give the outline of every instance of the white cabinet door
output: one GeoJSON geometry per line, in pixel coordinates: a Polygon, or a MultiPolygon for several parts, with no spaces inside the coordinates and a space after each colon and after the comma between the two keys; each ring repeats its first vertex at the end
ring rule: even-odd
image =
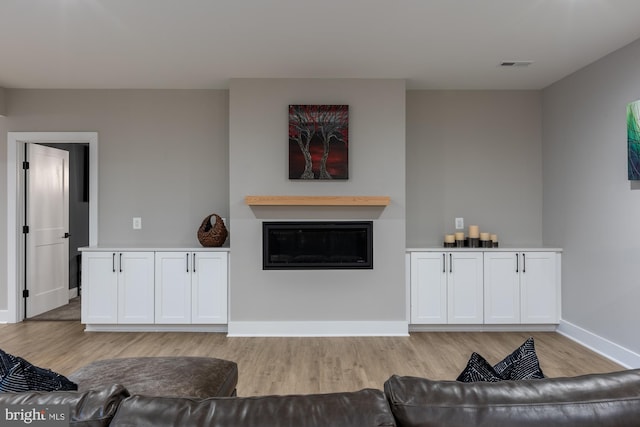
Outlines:
{"type": "Polygon", "coordinates": [[[410,260],[411,310],[411,322],[415,324],[443,324],[447,323],[447,291],[446,254],[437,252],[412,252],[410,260]]]}
{"type": "Polygon", "coordinates": [[[118,260],[118,323],[125,324],[144,324],[153,323],[154,319],[154,252],[121,252],[117,254],[118,260]]]}
{"type": "Polygon", "coordinates": [[[520,323],[520,289],[519,254],[515,252],[484,252],[484,322],[488,324],[516,324],[520,323]]]}
{"type": "Polygon", "coordinates": [[[117,323],[118,317],[118,276],[116,267],[117,261],[115,252],[82,252],[82,280],[83,286],[82,291],[81,318],[83,324],[113,324],[117,323]]]}
{"type": "Polygon", "coordinates": [[[520,276],[521,298],[521,322],[531,324],[559,323],[559,308],[560,296],[557,269],[558,254],[551,252],[522,252],[520,276]]]}
{"type": "Polygon", "coordinates": [[[223,252],[203,252],[192,252],[192,267],[191,322],[195,324],[212,324],[227,323],[227,253],[223,252]]]}
{"type": "Polygon", "coordinates": [[[484,319],[483,310],[483,254],[476,252],[458,252],[446,254],[448,264],[447,269],[448,281],[447,279],[448,299],[447,309],[448,314],[447,318],[449,324],[482,324],[484,319]]]}
{"type": "Polygon", "coordinates": [[[162,324],[187,324],[191,322],[191,277],[192,261],[190,252],[156,252],[156,260],[155,265],[156,273],[155,277],[156,281],[155,288],[155,323],[162,324]]]}

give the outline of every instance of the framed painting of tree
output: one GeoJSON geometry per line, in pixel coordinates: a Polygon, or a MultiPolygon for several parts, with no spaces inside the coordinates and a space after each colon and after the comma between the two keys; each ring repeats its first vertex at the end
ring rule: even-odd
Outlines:
{"type": "Polygon", "coordinates": [[[627,109],[627,120],[628,154],[628,180],[640,180],[640,100],[628,104],[627,109]]]}
{"type": "Polygon", "coordinates": [[[315,180],[348,179],[348,142],[349,137],[348,126],[348,105],[289,105],[289,179],[315,180]]]}

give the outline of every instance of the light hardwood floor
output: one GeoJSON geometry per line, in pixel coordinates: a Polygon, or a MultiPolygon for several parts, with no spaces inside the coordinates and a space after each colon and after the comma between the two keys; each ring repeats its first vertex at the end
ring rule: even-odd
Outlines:
{"type": "Polygon", "coordinates": [[[108,358],[147,356],[206,356],[232,360],[238,363],[239,371],[238,392],[240,396],[275,394],[315,393],[357,390],[363,388],[382,388],[384,381],[393,374],[419,376],[434,379],[455,379],[473,351],[480,353],[491,363],[496,363],[531,336],[535,339],[536,349],[545,375],[553,377],[622,370],[620,366],[556,333],[485,332],[469,333],[455,332],[412,333],[409,337],[282,338],[230,338],[221,333],[122,333],[84,332],[81,323],[72,321],[28,321],[17,324],[0,325],[0,348],[9,353],[20,356],[35,364],[67,375],[91,361],[108,358]]]}

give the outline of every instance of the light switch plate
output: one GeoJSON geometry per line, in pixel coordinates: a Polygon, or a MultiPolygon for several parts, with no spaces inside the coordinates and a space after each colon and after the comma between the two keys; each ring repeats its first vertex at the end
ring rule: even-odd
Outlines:
{"type": "Polygon", "coordinates": [[[455,218],[455,229],[459,230],[464,229],[464,219],[462,218],[455,218]]]}
{"type": "Polygon", "coordinates": [[[141,217],[134,217],[133,220],[133,229],[138,230],[142,228],[142,222],[141,217]]]}

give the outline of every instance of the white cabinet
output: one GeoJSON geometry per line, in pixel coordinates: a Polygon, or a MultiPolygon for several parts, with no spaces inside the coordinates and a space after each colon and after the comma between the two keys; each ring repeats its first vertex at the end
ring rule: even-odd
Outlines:
{"type": "Polygon", "coordinates": [[[154,252],[127,252],[105,251],[84,253],[82,259],[82,281],[83,285],[82,310],[82,323],[107,324],[125,323],[130,324],[153,323],[154,317],[153,297],[154,293],[154,252]]]}
{"type": "Polygon", "coordinates": [[[410,262],[411,309],[411,322],[415,324],[447,324],[447,290],[446,257],[446,253],[428,252],[412,252],[410,262]]]}
{"type": "Polygon", "coordinates": [[[533,250],[457,249],[440,251],[436,249],[415,249],[409,251],[410,323],[416,325],[524,325],[553,325],[559,323],[561,302],[560,249],[533,250]]]}
{"type": "Polygon", "coordinates": [[[411,322],[415,324],[473,324],[482,323],[483,315],[482,253],[474,252],[411,252],[411,322]]]}
{"type": "Polygon", "coordinates": [[[533,251],[517,252],[495,252],[484,253],[485,324],[509,324],[513,323],[534,324],[553,324],[559,322],[560,289],[559,284],[559,255],[554,252],[537,252],[533,251]]]}
{"type": "Polygon", "coordinates": [[[460,252],[458,253],[449,253],[447,257],[449,262],[447,267],[448,273],[448,324],[479,324],[483,323],[483,253],[471,252],[460,252]]]}
{"type": "Polygon", "coordinates": [[[155,319],[155,323],[162,324],[202,324],[227,323],[227,252],[210,252],[202,251],[180,252],[156,252],[155,319]]]}

